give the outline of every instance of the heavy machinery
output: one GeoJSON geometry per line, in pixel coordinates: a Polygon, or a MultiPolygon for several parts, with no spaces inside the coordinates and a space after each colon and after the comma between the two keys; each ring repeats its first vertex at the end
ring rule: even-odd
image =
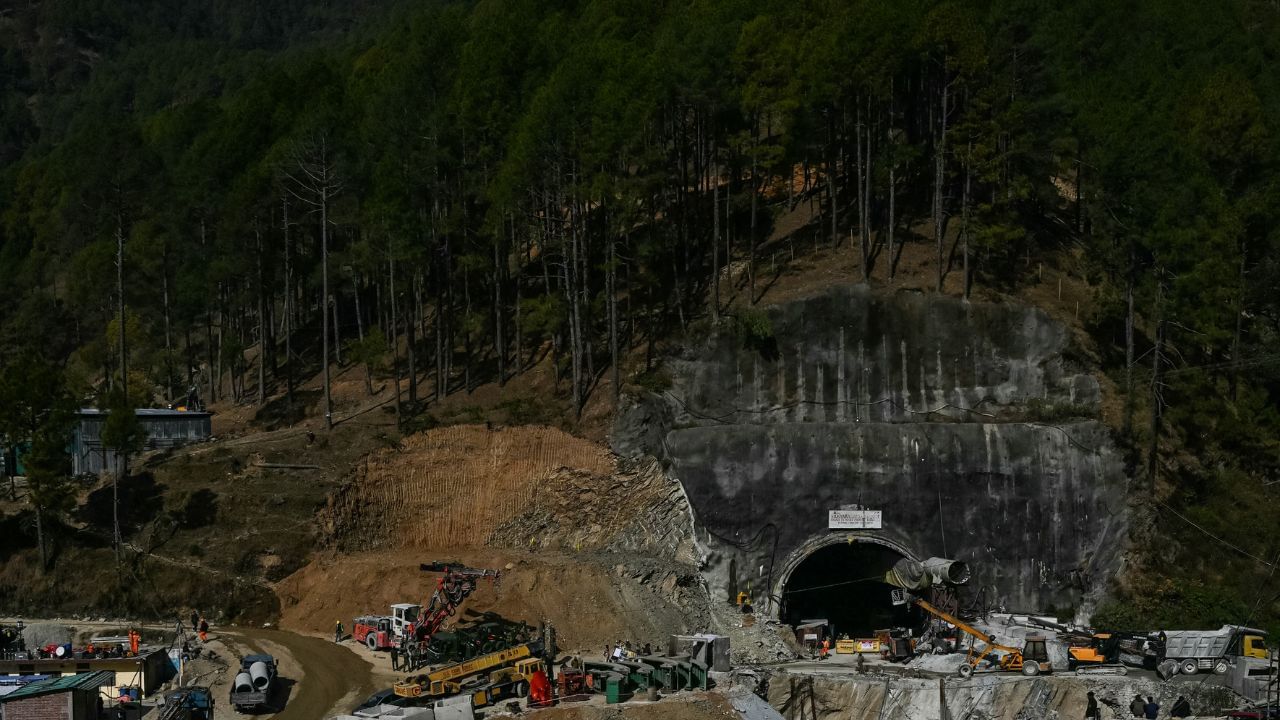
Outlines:
{"type": "Polygon", "coordinates": [[[1151,654],[1147,640],[1131,633],[1098,632],[1090,635],[1080,634],[1068,635],[1068,668],[1081,674],[1096,672],[1126,673],[1128,667],[1154,669],[1157,661],[1151,654]]]}
{"type": "Polygon", "coordinates": [[[256,654],[242,657],[240,671],[235,675],[230,692],[230,703],[239,712],[256,711],[268,707],[276,685],[277,671],[277,662],[271,655],[256,654]]]}
{"type": "Polygon", "coordinates": [[[164,703],[157,716],[157,720],[214,720],[214,699],[208,687],[200,686],[190,686],[173,691],[164,696],[164,703]]]}
{"type": "Polygon", "coordinates": [[[544,647],[541,641],[534,641],[494,652],[419,675],[410,677],[394,686],[395,694],[402,697],[419,698],[437,698],[467,692],[473,696],[473,704],[480,706],[490,704],[505,696],[517,695],[522,691],[527,692],[529,678],[533,673],[543,669],[542,659],[544,647]]]}
{"type": "Polygon", "coordinates": [[[391,618],[392,629],[400,644],[401,655],[405,660],[409,669],[417,669],[427,664],[440,661],[428,651],[430,641],[448,619],[456,614],[458,607],[477,587],[479,578],[489,577],[496,584],[500,578],[500,571],[468,567],[462,563],[436,562],[419,564],[422,572],[441,573],[432,596],[421,605],[400,604],[392,606],[393,614],[391,618]]]}
{"type": "Polygon", "coordinates": [[[1235,625],[1225,625],[1217,631],[1172,631],[1158,633],[1150,636],[1154,653],[1158,656],[1161,663],[1172,660],[1176,664],[1178,671],[1188,675],[1210,670],[1220,675],[1227,672],[1230,658],[1241,657],[1267,659],[1266,631],[1235,625]]]}
{"type": "Polygon", "coordinates": [[[988,656],[994,655],[1000,671],[1017,672],[1030,676],[1052,672],[1052,666],[1049,660],[1046,640],[1041,636],[1028,636],[1022,649],[996,643],[995,637],[984,633],[952,615],[918,597],[911,601],[927,613],[949,624],[983,644],[981,652],[976,645],[971,644],[966,659],[959,669],[959,674],[966,678],[971,676],[980,664],[991,661],[988,656]]]}
{"type": "Polygon", "coordinates": [[[392,618],[388,616],[362,616],[354,619],[352,625],[352,637],[355,642],[366,645],[369,649],[374,651],[391,649],[397,645],[397,640],[392,627],[392,618]]]}

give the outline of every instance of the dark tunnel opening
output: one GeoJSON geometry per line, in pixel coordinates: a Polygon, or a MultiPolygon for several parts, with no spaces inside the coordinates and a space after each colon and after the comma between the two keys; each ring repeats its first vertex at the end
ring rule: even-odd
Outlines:
{"type": "Polygon", "coordinates": [[[875,630],[904,626],[913,627],[919,623],[921,613],[913,606],[894,606],[891,597],[892,587],[883,581],[884,574],[903,556],[890,548],[872,543],[857,542],[830,545],[819,549],[804,559],[791,574],[783,589],[781,619],[794,627],[804,620],[827,619],[834,637],[864,638],[873,636],[875,630]]]}

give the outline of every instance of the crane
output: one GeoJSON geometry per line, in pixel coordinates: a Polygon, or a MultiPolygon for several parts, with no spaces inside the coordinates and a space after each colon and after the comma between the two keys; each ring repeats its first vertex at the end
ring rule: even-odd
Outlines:
{"type": "Polygon", "coordinates": [[[980,653],[975,645],[971,644],[965,661],[959,668],[959,674],[966,678],[971,676],[977,666],[993,653],[1000,653],[998,661],[1000,670],[1014,672],[1021,671],[1024,675],[1033,676],[1038,675],[1042,672],[1051,672],[1052,667],[1048,659],[1046,643],[1042,637],[1028,637],[1025,646],[1021,649],[997,643],[994,636],[983,633],[971,625],[940,609],[921,598],[915,598],[912,603],[929,614],[950,624],[984,644],[980,653]]]}

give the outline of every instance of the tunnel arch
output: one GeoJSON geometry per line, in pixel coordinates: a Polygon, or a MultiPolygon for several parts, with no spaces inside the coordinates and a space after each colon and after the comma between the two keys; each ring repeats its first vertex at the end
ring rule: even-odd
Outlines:
{"type": "Polygon", "coordinates": [[[781,567],[772,591],[772,597],[777,598],[772,614],[785,623],[794,624],[803,619],[825,618],[831,621],[835,633],[866,637],[877,622],[882,627],[907,623],[910,614],[906,608],[894,609],[890,601],[890,586],[872,581],[866,583],[850,582],[876,576],[886,571],[899,559],[921,560],[916,552],[896,541],[879,534],[862,532],[817,534],[787,556],[781,567]],[[814,590],[814,594],[798,595],[808,590],[814,590]],[[801,585],[801,590],[792,589],[793,584],[801,585]],[[828,579],[835,586],[827,588],[828,579]]]}

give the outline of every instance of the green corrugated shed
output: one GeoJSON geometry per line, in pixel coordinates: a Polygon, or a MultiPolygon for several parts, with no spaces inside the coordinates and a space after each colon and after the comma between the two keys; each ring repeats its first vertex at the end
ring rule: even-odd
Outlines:
{"type": "Polygon", "coordinates": [[[11,693],[0,697],[0,703],[54,693],[73,690],[89,690],[112,684],[114,680],[114,673],[110,671],[95,671],[97,672],[82,673],[44,680],[31,683],[11,693]]]}

